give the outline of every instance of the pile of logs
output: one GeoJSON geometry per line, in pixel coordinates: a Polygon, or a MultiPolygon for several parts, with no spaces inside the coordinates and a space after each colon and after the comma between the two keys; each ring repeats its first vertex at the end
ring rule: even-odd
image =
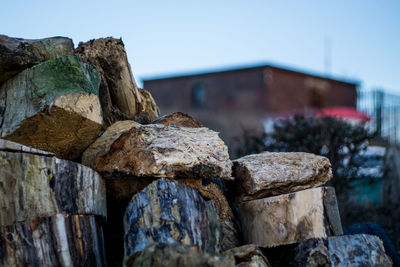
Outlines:
{"type": "Polygon", "coordinates": [[[392,266],[391,258],[386,255],[382,242],[377,236],[360,234],[344,236],[339,215],[334,188],[323,185],[332,178],[330,161],[326,158],[308,153],[279,153],[265,152],[231,161],[226,146],[215,131],[210,130],[188,115],[178,112],[162,116],[150,93],[138,87],[134,80],[122,41],[111,38],[104,38],[82,43],[75,49],[71,39],[60,37],[32,40],[0,36],[0,266],[249,266],[281,266],[282,262],[296,266],[392,266]]]}

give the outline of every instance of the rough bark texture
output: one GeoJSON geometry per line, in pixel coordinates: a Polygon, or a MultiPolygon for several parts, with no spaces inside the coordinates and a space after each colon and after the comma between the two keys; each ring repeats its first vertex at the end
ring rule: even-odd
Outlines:
{"type": "Polygon", "coordinates": [[[239,200],[252,200],[270,196],[284,194],[315,187],[324,184],[332,178],[331,165],[327,158],[308,153],[298,152],[265,152],[258,154],[250,155],[233,161],[233,173],[235,178],[237,190],[240,194],[239,200]]]}
{"type": "Polygon", "coordinates": [[[162,124],[168,126],[173,125],[177,126],[195,128],[199,128],[204,127],[202,123],[196,120],[187,114],[185,113],[179,112],[175,112],[163,116],[159,118],[152,122],[153,123],[158,124],[162,124]]]}
{"type": "Polygon", "coordinates": [[[220,250],[221,234],[221,225],[213,202],[205,202],[198,192],[194,189],[187,186],[182,183],[161,178],[151,184],[133,197],[126,210],[124,219],[125,239],[125,258],[143,250],[147,246],[152,243],[156,242],[169,244],[178,243],[197,246],[202,251],[211,253],[215,253],[220,250]]]}
{"type": "Polygon", "coordinates": [[[333,235],[339,235],[343,234],[342,228],[340,222],[340,216],[338,211],[334,189],[330,187],[321,187],[301,191],[294,193],[245,202],[239,204],[239,220],[240,218],[245,243],[251,243],[259,245],[261,247],[274,247],[279,245],[290,244],[302,241],[309,238],[323,238],[333,235]]]}
{"type": "Polygon", "coordinates": [[[226,198],[218,186],[214,183],[210,183],[206,185],[203,185],[202,179],[194,179],[186,178],[184,179],[177,179],[177,181],[181,182],[199,191],[202,197],[208,200],[213,200],[219,215],[223,228],[223,237],[221,242],[221,246],[222,250],[230,249],[238,246],[239,244],[238,231],[236,225],[236,219],[232,211],[226,198]]]}
{"type": "Polygon", "coordinates": [[[68,159],[76,159],[90,143],[94,141],[101,128],[102,120],[100,104],[97,95],[100,78],[98,72],[92,67],[83,63],[77,58],[73,56],[67,56],[47,61],[24,71],[2,85],[0,91],[0,136],[5,139],[13,141],[29,146],[47,151],[54,152],[58,157],[68,159]]]}
{"type": "Polygon", "coordinates": [[[145,266],[162,267],[201,267],[205,266],[212,267],[228,267],[235,266],[235,260],[232,255],[220,256],[213,255],[206,253],[200,253],[197,247],[179,244],[168,244],[154,243],[145,248],[143,252],[137,257],[133,257],[127,260],[127,267],[145,266]]]}
{"type": "Polygon", "coordinates": [[[20,222],[10,226],[0,226],[0,266],[33,266],[38,267],[49,266],[107,266],[105,259],[103,235],[101,225],[101,220],[91,215],[66,215],[58,214],[53,216],[42,218],[32,221],[20,222]]]}
{"type": "Polygon", "coordinates": [[[0,84],[11,78],[15,75],[24,70],[42,62],[62,56],[71,55],[73,54],[73,43],[71,39],[63,37],[56,37],[34,40],[15,38],[9,37],[4,35],[0,35],[0,84]]]}
{"type": "Polygon", "coordinates": [[[271,266],[266,258],[258,247],[252,244],[248,245],[246,245],[238,247],[228,250],[223,253],[223,255],[233,255],[235,259],[237,267],[269,267],[271,266]]]}
{"type": "Polygon", "coordinates": [[[86,149],[82,156],[82,160],[81,161],[83,165],[93,168],[94,169],[97,157],[104,155],[108,153],[112,144],[116,140],[125,132],[138,125],[139,124],[133,121],[127,120],[125,121],[119,121],[113,124],[105,130],[105,132],[93,143],[86,149]]]}
{"type": "Polygon", "coordinates": [[[206,128],[190,128],[154,124],[150,125],[144,125],[135,127],[120,136],[112,145],[108,153],[97,158],[95,169],[102,173],[108,173],[119,172],[127,175],[139,177],[165,177],[169,178],[182,177],[194,178],[198,177],[207,178],[211,178],[218,177],[226,179],[231,179],[231,168],[232,164],[229,158],[228,150],[223,141],[219,138],[217,133],[206,128]]]}
{"type": "Polygon", "coordinates": [[[376,266],[392,266],[392,262],[389,256],[386,255],[382,242],[377,236],[360,234],[358,235],[350,235],[334,237],[330,237],[326,239],[311,239],[300,243],[296,248],[295,252],[296,256],[290,266],[302,266],[306,267],[329,266],[353,267],[376,266]]]}
{"type": "Polygon", "coordinates": [[[58,213],[77,214],[90,214],[106,216],[105,185],[100,176],[93,170],[77,163],[56,158],[55,157],[8,151],[0,151],[0,225],[10,225],[18,221],[33,220],[40,217],[51,216],[58,213]]]}
{"type": "Polygon", "coordinates": [[[128,62],[127,57],[122,40],[111,38],[102,38],[84,43],[80,43],[75,53],[81,60],[92,65],[101,73],[100,94],[100,99],[104,114],[105,124],[110,125],[116,121],[129,119],[133,119],[141,123],[148,123],[157,118],[159,114],[159,110],[154,101],[150,93],[145,90],[138,88],[133,78],[130,66],[128,62]]]}

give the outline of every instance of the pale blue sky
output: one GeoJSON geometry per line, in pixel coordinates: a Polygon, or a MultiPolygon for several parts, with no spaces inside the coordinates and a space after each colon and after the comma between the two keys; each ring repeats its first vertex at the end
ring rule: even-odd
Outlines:
{"type": "Polygon", "coordinates": [[[230,1],[207,0],[199,1],[117,1],[74,1],[9,0],[1,3],[0,33],[15,37],[32,38],[39,38],[59,35],[71,37],[76,45],[80,41],[109,36],[123,39],[136,81],[144,77],[202,70],[264,62],[275,63],[281,65],[323,74],[325,70],[324,59],[324,40],[329,40],[331,53],[331,74],[335,77],[344,77],[361,81],[364,88],[380,87],[390,92],[400,93],[400,1],[383,0],[379,1],[355,0],[321,1],[314,0],[294,1],[268,1],[264,0],[230,1]]]}

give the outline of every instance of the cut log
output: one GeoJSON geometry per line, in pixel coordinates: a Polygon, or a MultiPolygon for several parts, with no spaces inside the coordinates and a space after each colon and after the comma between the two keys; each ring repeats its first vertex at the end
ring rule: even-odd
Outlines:
{"type": "Polygon", "coordinates": [[[152,122],[152,123],[157,124],[162,124],[167,126],[171,126],[171,125],[183,127],[198,128],[204,127],[202,123],[196,120],[187,114],[180,112],[175,112],[163,116],[159,118],[152,122]]]}
{"type": "Polygon", "coordinates": [[[218,212],[219,217],[223,227],[223,237],[221,242],[221,246],[222,250],[227,250],[239,246],[239,240],[238,231],[236,225],[236,219],[225,196],[218,186],[214,183],[210,183],[204,186],[202,179],[195,179],[186,178],[182,179],[175,179],[178,181],[197,190],[205,200],[213,200],[214,203],[218,212]]]}
{"type": "Polygon", "coordinates": [[[135,127],[120,136],[111,146],[110,151],[106,154],[97,158],[95,169],[103,175],[111,177],[119,172],[126,176],[147,177],[165,177],[169,178],[182,177],[194,178],[198,177],[205,178],[212,178],[216,177],[231,180],[231,168],[232,164],[229,158],[228,150],[223,141],[219,138],[217,133],[206,128],[190,128],[154,124],[150,125],[144,125],[135,127]]]}
{"type": "Polygon", "coordinates": [[[272,247],[299,242],[311,238],[323,238],[334,235],[343,235],[334,189],[330,187],[319,187],[288,194],[256,200],[244,202],[239,204],[239,220],[240,218],[245,243],[250,243],[255,244],[261,247],[272,247]]]}
{"type": "Polygon", "coordinates": [[[149,92],[142,89],[139,90],[133,78],[130,66],[128,62],[127,57],[122,40],[111,38],[102,38],[83,43],[79,43],[78,47],[74,52],[81,60],[94,66],[101,74],[100,95],[100,99],[104,115],[105,122],[108,126],[117,121],[122,120],[133,119],[141,123],[148,123],[157,118],[159,114],[159,110],[149,92]]]}
{"type": "Polygon", "coordinates": [[[189,266],[194,267],[200,267],[204,266],[213,267],[228,267],[235,266],[235,260],[232,255],[220,256],[213,255],[206,253],[202,253],[198,251],[197,247],[179,244],[170,244],[154,243],[145,248],[143,252],[139,256],[130,258],[126,263],[126,267],[153,266],[164,266],[185,267],[189,266]]]}
{"type": "Polygon", "coordinates": [[[33,40],[9,37],[5,35],[0,35],[0,84],[11,78],[15,75],[24,70],[42,62],[59,57],[69,55],[73,55],[73,43],[71,39],[63,37],[56,37],[33,40]]]}
{"type": "Polygon", "coordinates": [[[134,254],[141,251],[150,244],[156,242],[168,244],[178,243],[197,246],[202,252],[215,253],[220,250],[221,229],[221,225],[213,202],[205,202],[196,190],[181,183],[163,178],[156,180],[133,197],[126,210],[124,220],[125,238],[124,236],[125,252],[125,259],[134,254]]]}
{"type": "Polygon", "coordinates": [[[330,162],[326,157],[318,156],[310,153],[296,152],[281,153],[269,152],[250,155],[233,161],[233,173],[237,190],[240,195],[239,200],[252,200],[266,197],[294,192],[310,188],[316,187],[325,183],[331,179],[332,175],[330,162]]]}
{"type": "Polygon", "coordinates": [[[95,216],[89,215],[66,215],[59,214],[49,217],[41,218],[36,220],[17,223],[13,225],[0,227],[0,266],[33,266],[38,267],[49,266],[107,266],[105,259],[103,235],[102,234],[101,220],[95,216]]]}
{"type": "Polygon", "coordinates": [[[101,110],[97,94],[100,76],[97,71],[92,67],[79,61],[75,56],[68,56],[47,61],[24,71],[2,85],[0,89],[0,104],[3,108],[0,112],[0,136],[5,139],[43,150],[55,153],[58,157],[68,159],[77,159],[87,146],[94,141],[102,126],[101,110]]]}
{"type": "Polygon", "coordinates": [[[300,243],[295,250],[295,257],[291,264],[292,267],[299,266],[309,267],[326,266],[341,266],[346,267],[361,266],[392,266],[392,261],[389,256],[386,255],[382,242],[379,237],[372,235],[357,234],[359,235],[352,235],[333,237],[329,237],[325,239],[311,239],[300,243]]]}
{"type": "Polygon", "coordinates": [[[0,225],[10,225],[19,221],[33,220],[42,217],[51,216],[58,213],[77,214],[87,214],[98,215],[106,217],[106,204],[105,199],[106,195],[104,182],[98,174],[93,170],[77,163],[59,159],[49,155],[40,155],[24,152],[0,151],[0,225]]]}
{"type": "Polygon", "coordinates": [[[82,156],[82,164],[89,167],[94,168],[96,163],[96,159],[100,156],[104,155],[108,153],[112,144],[124,133],[139,124],[133,121],[127,120],[125,121],[119,121],[113,124],[109,127],[106,130],[99,138],[86,149],[82,156]]]}

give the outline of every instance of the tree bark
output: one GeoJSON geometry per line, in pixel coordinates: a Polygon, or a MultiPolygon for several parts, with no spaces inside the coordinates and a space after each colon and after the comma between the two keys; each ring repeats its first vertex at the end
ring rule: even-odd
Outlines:
{"type": "Polygon", "coordinates": [[[103,236],[101,224],[101,219],[91,215],[71,215],[58,214],[30,221],[21,222],[8,226],[0,226],[0,266],[35,266],[39,267],[48,266],[107,266],[105,258],[103,236]]]}

